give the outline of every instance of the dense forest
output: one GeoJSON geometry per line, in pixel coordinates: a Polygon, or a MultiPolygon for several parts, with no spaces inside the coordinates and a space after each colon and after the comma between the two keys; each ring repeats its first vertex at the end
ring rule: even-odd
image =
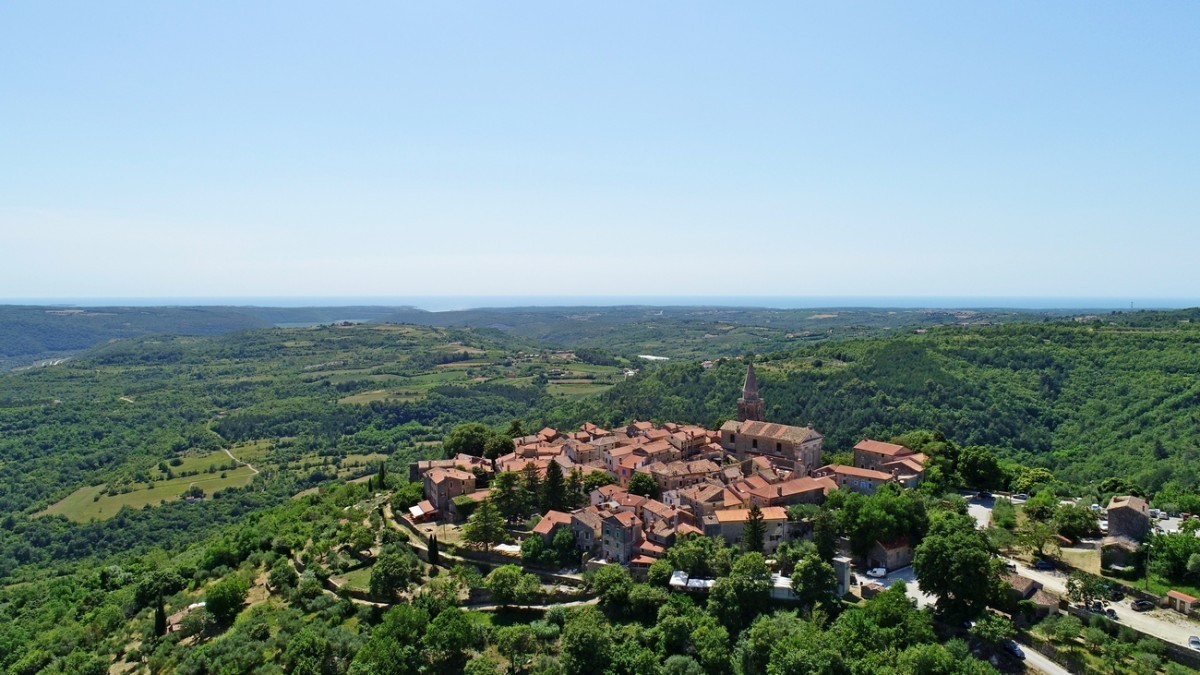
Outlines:
{"type": "MultiPolygon", "coordinates": [[[[410,460],[442,455],[441,441],[465,423],[481,423],[493,431],[650,419],[717,425],[734,414],[746,366],[742,355],[652,362],[631,362],[629,354],[653,350],[594,341],[576,351],[513,335],[499,326],[473,328],[372,324],[243,330],[215,336],[147,335],[109,342],[62,363],[0,375],[0,668],[12,673],[147,670],[151,672],[498,672],[601,672],[580,654],[605,660],[605,672],[992,672],[965,655],[987,635],[962,635],[889,594],[865,604],[774,614],[760,599],[763,570],[753,551],[680,549],[674,562],[723,579],[724,599],[705,604],[666,593],[661,575],[642,585],[623,577],[586,580],[599,608],[480,612],[456,609],[473,590],[505,587],[453,562],[428,567],[384,519],[383,504],[411,505],[415,486],[402,480],[410,460]],[[356,579],[376,593],[375,569],[410,602],[389,611],[329,591],[330,578],[356,579]],[[203,599],[217,604],[168,637],[160,633],[160,622],[203,599]],[[375,552],[367,567],[352,554],[366,544],[375,552]],[[758,608],[748,614],[729,611],[729,603],[758,608]]],[[[880,527],[920,541],[945,511],[950,522],[962,506],[940,498],[939,489],[1004,480],[1036,494],[1049,485],[1043,531],[1072,533],[1075,511],[1055,508],[1054,492],[1093,482],[1095,496],[1130,489],[1183,505],[1199,503],[1195,465],[1200,453],[1200,329],[1195,312],[1145,313],[979,326],[933,325],[852,339],[763,341],[782,349],[753,350],[769,420],[816,426],[834,458],[865,436],[898,440],[932,455],[941,477],[918,496],[830,500],[831,527],[861,548],[880,527]]],[[[1170,535],[1153,567],[1161,579],[1192,583],[1193,537],[1170,535]]],[[[790,570],[814,553],[803,547],[776,556],[790,570]]],[[[530,558],[565,563],[572,553],[555,547],[530,558]]],[[[681,352],[697,348],[694,335],[681,336],[681,352]]],[[[1132,658],[1113,646],[1113,660],[1132,658]]],[[[823,517],[801,509],[796,519],[823,517]]]]}
{"type": "MultiPolygon", "coordinates": [[[[847,450],[862,437],[889,438],[914,429],[934,429],[961,445],[982,445],[1024,465],[1048,467],[1066,479],[1085,482],[1116,476],[1131,478],[1151,493],[1169,484],[1192,490],[1200,479],[1200,327],[1185,320],[1189,316],[1172,313],[1169,320],[1157,317],[1152,324],[1087,322],[1020,324],[974,328],[945,327],[883,339],[846,340],[758,356],[760,385],[769,420],[812,425],[825,435],[829,450],[847,450]]],[[[732,415],[745,367],[739,360],[727,359],[706,370],[697,363],[667,363],[650,367],[642,377],[623,382],[605,394],[546,410],[542,421],[565,426],[589,419],[608,425],[628,418],[694,420],[715,426],[732,415]]]]}

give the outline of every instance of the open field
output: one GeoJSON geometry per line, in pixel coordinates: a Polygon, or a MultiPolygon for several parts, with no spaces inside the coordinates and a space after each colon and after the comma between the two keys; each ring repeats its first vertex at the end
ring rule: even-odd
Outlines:
{"type": "Polygon", "coordinates": [[[547,384],[547,392],[552,395],[570,398],[580,398],[600,393],[608,389],[613,385],[594,381],[582,380],[580,381],[553,381],[547,384]]]}
{"type": "Polygon", "coordinates": [[[147,505],[156,505],[164,501],[177,500],[192,485],[198,486],[208,495],[223,488],[244,486],[252,480],[254,473],[245,467],[240,467],[222,473],[204,474],[151,483],[148,490],[141,484],[131,492],[115,495],[103,495],[104,485],[82,487],[37,515],[61,515],[75,522],[110,519],[124,506],[139,509],[147,505]]]}

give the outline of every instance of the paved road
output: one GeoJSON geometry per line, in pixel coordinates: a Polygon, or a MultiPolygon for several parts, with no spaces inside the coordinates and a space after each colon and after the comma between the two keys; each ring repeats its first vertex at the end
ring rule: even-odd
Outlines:
{"type": "Polygon", "coordinates": [[[1056,663],[1049,658],[1036,651],[1032,647],[1026,646],[1022,646],[1025,656],[1026,672],[1039,672],[1048,675],[1072,675],[1069,671],[1056,663]]]}
{"type": "MultiPolygon", "coordinates": [[[[1119,622],[1141,632],[1158,637],[1172,643],[1186,646],[1190,635],[1200,635],[1200,625],[1170,610],[1156,609],[1146,612],[1134,612],[1130,605],[1132,599],[1109,604],[1117,613],[1119,622]]],[[[1011,561],[1017,565],[1017,571],[1020,575],[1040,582],[1047,590],[1065,597],[1067,575],[1057,570],[1050,571],[1038,570],[1028,567],[1018,561],[1011,561]]]]}

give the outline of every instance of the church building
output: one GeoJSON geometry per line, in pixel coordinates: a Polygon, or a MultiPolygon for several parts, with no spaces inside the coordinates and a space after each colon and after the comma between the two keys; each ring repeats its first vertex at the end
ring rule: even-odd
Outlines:
{"type": "Polygon", "coordinates": [[[736,453],[737,459],[741,461],[761,456],[800,475],[806,475],[820,466],[823,436],[811,428],[768,423],[763,420],[765,403],[759,394],[754,366],[752,362],[748,366],[742,396],[738,401],[738,421],[728,420],[721,428],[721,445],[725,450],[736,453]]]}

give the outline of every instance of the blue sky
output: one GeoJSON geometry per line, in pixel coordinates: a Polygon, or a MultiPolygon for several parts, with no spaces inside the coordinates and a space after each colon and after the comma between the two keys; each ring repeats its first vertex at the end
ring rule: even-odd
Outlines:
{"type": "Polygon", "coordinates": [[[180,296],[646,295],[1200,297],[1200,4],[1183,2],[777,3],[355,3],[209,2],[0,3],[0,298],[180,296]]]}

